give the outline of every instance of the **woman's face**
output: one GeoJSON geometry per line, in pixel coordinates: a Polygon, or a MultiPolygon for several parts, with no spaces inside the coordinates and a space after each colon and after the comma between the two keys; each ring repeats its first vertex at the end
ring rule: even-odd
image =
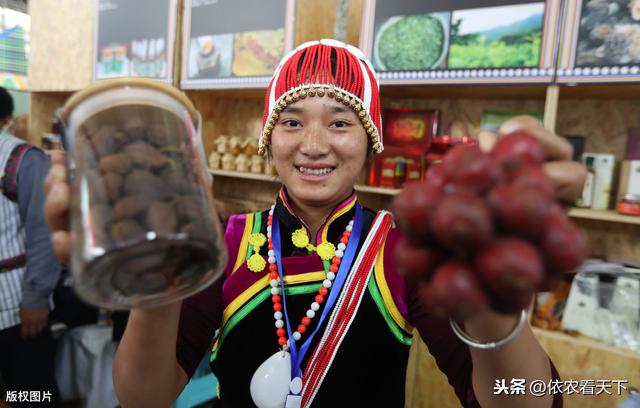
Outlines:
{"type": "Polygon", "coordinates": [[[276,170],[292,199],[311,206],[334,206],[347,197],[351,192],[367,156],[367,135],[357,115],[353,110],[329,97],[310,97],[289,105],[280,115],[271,137],[271,151],[276,170]]]}

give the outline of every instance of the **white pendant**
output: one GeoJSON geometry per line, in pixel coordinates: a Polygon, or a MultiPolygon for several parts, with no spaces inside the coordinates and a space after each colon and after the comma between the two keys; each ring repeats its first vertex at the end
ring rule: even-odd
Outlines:
{"type": "Polygon", "coordinates": [[[288,395],[286,401],[286,403],[285,408],[299,408],[301,407],[302,397],[299,395],[288,395]]]}
{"type": "Polygon", "coordinates": [[[250,391],[252,399],[258,408],[281,408],[285,407],[286,400],[289,393],[291,378],[291,362],[290,353],[286,351],[278,351],[262,363],[257,369],[253,375],[250,385],[250,391]]]}

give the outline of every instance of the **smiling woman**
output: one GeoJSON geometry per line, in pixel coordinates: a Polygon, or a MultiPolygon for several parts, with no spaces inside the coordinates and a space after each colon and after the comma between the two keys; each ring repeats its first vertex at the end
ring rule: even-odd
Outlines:
{"type": "MultiPolygon", "coordinates": [[[[354,111],[330,98],[305,98],[287,107],[281,114],[272,134],[271,151],[277,172],[286,188],[291,203],[298,211],[307,212],[307,207],[315,207],[334,208],[352,194],[353,187],[367,156],[367,134],[354,111]]],[[[310,225],[313,237],[314,227],[310,225]]]]}
{"type": "MultiPolygon", "coordinates": [[[[133,309],[114,362],[114,385],[122,406],[153,407],[170,405],[188,381],[214,338],[210,367],[219,381],[220,407],[303,407],[353,406],[404,407],[405,378],[412,337],[416,328],[465,407],[524,407],[561,406],[561,394],[537,398],[527,395],[495,396],[492,392],[496,378],[515,378],[547,382],[558,375],[526,323],[516,327],[518,316],[485,311],[464,319],[464,331],[484,343],[503,339],[499,350],[471,349],[453,333],[448,319],[434,315],[420,296],[421,284],[400,274],[394,256],[401,238],[388,212],[362,208],[354,191],[354,182],[368,155],[383,151],[378,85],[374,71],[360,50],[330,39],[302,44],[279,63],[267,91],[259,151],[271,155],[283,185],[272,206],[264,211],[231,216],[226,222],[225,239],[229,259],[222,278],[210,287],[180,303],[149,309],[133,309]]],[[[68,249],[70,236],[59,224],[68,207],[68,188],[62,158],[56,157],[47,188],[58,193],[47,197],[47,214],[56,232],[54,240],[60,253],[68,249]]],[[[519,124],[542,139],[548,135],[543,127],[525,121],[519,124]]],[[[556,135],[549,135],[548,145],[558,144],[556,135]]]]}

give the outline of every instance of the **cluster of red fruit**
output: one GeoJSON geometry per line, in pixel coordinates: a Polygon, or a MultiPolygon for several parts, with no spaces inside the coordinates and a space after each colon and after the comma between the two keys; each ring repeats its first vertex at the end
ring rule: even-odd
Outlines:
{"type": "Polygon", "coordinates": [[[503,313],[514,313],[528,306],[535,292],[550,288],[561,279],[562,274],[579,266],[586,254],[585,240],[578,229],[569,221],[556,201],[554,188],[543,172],[544,152],[540,143],[535,137],[523,132],[515,132],[500,139],[489,153],[484,153],[476,146],[457,146],[446,154],[441,165],[429,169],[425,182],[407,185],[394,201],[394,217],[404,236],[396,247],[396,260],[399,268],[407,277],[425,280],[420,295],[433,312],[444,317],[466,318],[488,307],[503,313]]]}

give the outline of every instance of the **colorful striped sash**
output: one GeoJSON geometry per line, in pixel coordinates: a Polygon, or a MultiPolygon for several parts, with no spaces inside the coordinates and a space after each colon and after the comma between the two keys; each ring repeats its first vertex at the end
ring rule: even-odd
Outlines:
{"type": "Polygon", "coordinates": [[[306,407],[310,406],[318,391],[357,312],[379,252],[382,247],[392,223],[392,219],[389,213],[381,210],[377,215],[357,258],[353,268],[354,272],[349,275],[330,317],[325,331],[311,357],[303,375],[302,406],[306,407]]]}

